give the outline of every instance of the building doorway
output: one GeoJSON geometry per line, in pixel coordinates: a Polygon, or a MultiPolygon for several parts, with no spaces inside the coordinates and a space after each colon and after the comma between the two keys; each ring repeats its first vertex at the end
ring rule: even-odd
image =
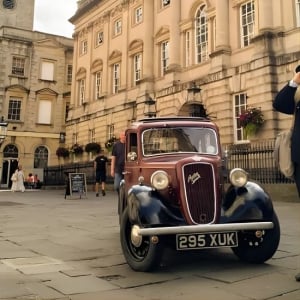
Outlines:
{"type": "Polygon", "coordinates": [[[10,188],[12,184],[12,183],[10,179],[13,173],[14,173],[18,166],[18,159],[14,158],[3,158],[2,168],[1,181],[1,188],[10,188]]]}
{"type": "Polygon", "coordinates": [[[1,172],[0,176],[1,180],[0,185],[1,188],[10,188],[12,184],[11,180],[10,179],[12,174],[14,173],[18,166],[19,161],[18,158],[18,149],[15,145],[11,144],[4,146],[3,153],[3,155],[1,172]]]}

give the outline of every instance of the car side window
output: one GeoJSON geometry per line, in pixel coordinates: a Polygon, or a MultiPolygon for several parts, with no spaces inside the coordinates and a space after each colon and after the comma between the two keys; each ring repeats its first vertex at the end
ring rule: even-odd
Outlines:
{"type": "Polygon", "coordinates": [[[127,150],[128,152],[127,157],[127,161],[133,161],[137,159],[137,134],[135,133],[129,133],[128,143],[127,147],[128,146],[127,150]]]}

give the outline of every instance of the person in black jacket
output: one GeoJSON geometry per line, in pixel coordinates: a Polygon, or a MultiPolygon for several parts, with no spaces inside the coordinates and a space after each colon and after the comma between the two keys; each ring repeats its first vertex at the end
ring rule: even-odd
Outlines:
{"type": "Polygon", "coordinates": [[[94,161],[94,168],[96,176],[96,183],[95,185],[96,197],[99,197],[99,185],[101,182],[101,185],[102,195],[105,196],[106,176],[106,165],[108,162],[108,158],[104,155],[104,151],[101,149],[94,161]]]}
{"type": "MultiPolygon", "coordinates": [[[[300,199],[300,94],[300,65],[296,68],[294,78],[287,83],[278,93],[275,98],[273,105],[274,109],[280,112],[291,115],[295,113],[295,118],[293,130],[292,134],[291,149],[291,157],[294,164],[294,178],[296,185],[299,197],[300,199]]],[[[300,281],[300,272],[295,277],[297,281],[300,281]]]]}

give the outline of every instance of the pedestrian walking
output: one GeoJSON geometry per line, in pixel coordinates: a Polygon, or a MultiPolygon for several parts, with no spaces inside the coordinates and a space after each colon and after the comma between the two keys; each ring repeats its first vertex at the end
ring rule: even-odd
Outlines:
{"type": "Polygon", "coordinates": [[[113,146],[112,152],[111,167],[111,175],[114,179],[114,188],[117,192],[119,196],[119,189],[121,180],[124,178],[123,171],[124,173],[125,157],[125,132],[121,132],[119,136],[120,139],[113,146]]]}
{"type": "MultiPolygon", "coordinates": [[[[293,77],[279,92],[276,96],[273,105],[274,109],[282,113],[292,115],[294,114],[294,124],[292,129],[291,150],[291,158],[294,165],[294,178],[296,185],[298,193],[300,199],[300,86],[300,64],[296,69],[293,77]]],[[[297,281],[300,281],[300,272],[295,277],[297,281]]]]}
{"type": "Polygon", "coordinates": [[[12,192],[15,192],[17,189],[18,171],[18,167],[14,172],[11,177],[12,184],[11,189],[12,192]]]}
{"type": "Polygon", "coordinates": [[[108,160],[108,158],[104,155],[104,151],[102,150],[100,150],[100,154],[95,158],[94,163],[94,167],[96,180],[95,187],[96,197],[99,197],[99,186],[101,182],[101,187],[102,195],[105,196],[106,194],[105,190],[106,182],[106,167],[108,160]]]}
{"type": "Polygon", "coordinates": [[[11,181],[12,179],[12,184],[11,191],[14,192],[20,191],[23,192],[25,191],[24,180],[25,180],[23,170],[21,165],[19,165],[12,176],[11,181]]]}

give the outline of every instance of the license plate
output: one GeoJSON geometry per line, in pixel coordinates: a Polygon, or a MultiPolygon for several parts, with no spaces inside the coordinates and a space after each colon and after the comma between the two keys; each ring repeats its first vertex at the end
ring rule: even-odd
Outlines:
{"type": "Polygon", "coordinates": [[[210,248],[233,247],[237,247],[238,243],[237,232],[223,232],[219,233],[212,233],[190,234],[176,234],[176,246],[177,250],[188,250],[197,249],[210,248]]]}

